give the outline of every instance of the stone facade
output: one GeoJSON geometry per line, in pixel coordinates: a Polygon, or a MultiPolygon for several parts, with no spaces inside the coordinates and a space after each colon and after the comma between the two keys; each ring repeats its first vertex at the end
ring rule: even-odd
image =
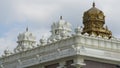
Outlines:
{"type": "MultiPolygon", "coordinates": [[[[19,34],[17,44],[18,42],[18,46],[15,49],[13,53],[8,50],[10,49],[5,50],[4,53],[0,59],[0,68],[120,68],[120,41],[118,38],[114,38],[114,37],[109,38],[109,36],[103,37],[105,36],[100,35],[96,35],[95,33],[90,34],[88,33],[82,33],[84,32],[84,28],[80,27],[75,28],[74,34],[71,34],[71,24],[62,19],[62,17],[60,17],[60,20],[52,25],[51,28],[51,32],[52,34],[47,40],[43,38],[41,39],[40,40],[40,44],[37,45],[36,42],[35,37],[32,33],[28,31],[28,28],[26,28],[26,31],[22,33],[19,34]]],[[[93,5],[94,7],[94,4],[93,5]]]]}
{"type": "Polygon", "coordinates": [[[100,62],[90,61],[86,60],[86,62],[85,60],[86,66],[82,67],[85,68],[118,68],[117,65],[104,63],[100,62]]]}

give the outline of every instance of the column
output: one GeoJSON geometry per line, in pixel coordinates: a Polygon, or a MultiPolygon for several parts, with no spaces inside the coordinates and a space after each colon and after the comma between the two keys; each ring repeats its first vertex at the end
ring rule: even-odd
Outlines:
{"type": "Polygon", "coordinates": [[[4,66],[2,65],[0,65],[1,68],[4,68],[4,66]]]}
{"type": "Polygon", "coordinates": [[[80,64],[71,64],[76,68],[81,68],[86,64],[82,63],[78,63],[80,64]]]}
{"type": "Polygon", "coordinates": [[[46,68],[44,66],[40,66],[39,68],[46,68]]]}
{"type": "Polygon", "coordinates": [[[56,68],[66,68],[65,65],[66,64],[65,61],[61,61],[60,63],[59,61],[59,66],[56,68]]]}
{"type": "Polygon", "coordinates": [[[76,68],[81,68],[86,65],[84,62],[84,61],[83,57],[79,56],[78,56],[74,59],[74,63],[72,64],[70,64],[76,68]]]}
{"type": "Polygon", "coordinates": [[[22,62],[19,58],[17,61],[19,63],[16,64],[16,68],[23,68],[22,62]]]}

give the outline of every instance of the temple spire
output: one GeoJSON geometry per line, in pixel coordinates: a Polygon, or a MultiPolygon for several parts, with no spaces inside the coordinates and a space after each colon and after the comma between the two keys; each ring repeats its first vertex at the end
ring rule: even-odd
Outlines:
{"type": "Polygon", "coordinates": [[[62,20],[62,16],[60,16],[60,20],[62,20]]]}
{"type": "Polygon", "coordinates": [[[93,7],[95,7],[95,2],[93,2],[93,7]]]}
{"type": "Polygon", "coordinates": [[[28,32],[28,26],[26,29],[26,32],[28,32]]]}

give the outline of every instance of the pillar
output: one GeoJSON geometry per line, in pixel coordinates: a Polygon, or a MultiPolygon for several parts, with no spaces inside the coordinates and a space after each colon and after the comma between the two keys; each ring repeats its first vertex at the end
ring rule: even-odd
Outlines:
{"type": "Polygon", "coordinates": [[[56,68],[66,68],[65,65],[66,64],[65,61],[61,61],[60,63],[59,61],[59,66],[56,68]]]}
{"type": "Polygon", "coordinates": [[[44,66],[40,66],[39,68],[46,68],[44,66]]]}
{"type": "Polygon", "coordinates": [[[76,58],[74,58],[74,63],[71,65],[74,66],[76,68],[81,68],[86,65],[84,62],[84,60],[82,56],[76,56],[76,58]]]}

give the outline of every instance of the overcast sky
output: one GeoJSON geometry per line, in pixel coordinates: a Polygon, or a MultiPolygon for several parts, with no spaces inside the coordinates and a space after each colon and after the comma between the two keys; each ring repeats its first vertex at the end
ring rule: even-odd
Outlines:
{"type": "Polygon", "coordinates": [[[59,16],[63,16],[63,20],[64,19],[69,22],[73,25],[72,28],[73,29],[78,25],[82,26],[82,18],[84,11],[85,11],[91,8],[92,6],[93,1],[96,3],[96,7],[103,11],[106,17],[106,24],[113,33],[114,36],[119,37],[120,37],[120,0],[4,0],[0,0],[0,53],[1,55],[6,48],[12,49],[11,50],[17,46],[17,42],[16,44],[18,34],[24,32],[27,26],[28,28],[29,26],[29,31],[31,31],[37,38],[37,40],[38,42],[42,35],[48,36],[49,34],[50,36],[50,32],[49,32],[51,28],[49,27],[51,26],[53,22],[55,22],[59,20],[59,16]]]}

